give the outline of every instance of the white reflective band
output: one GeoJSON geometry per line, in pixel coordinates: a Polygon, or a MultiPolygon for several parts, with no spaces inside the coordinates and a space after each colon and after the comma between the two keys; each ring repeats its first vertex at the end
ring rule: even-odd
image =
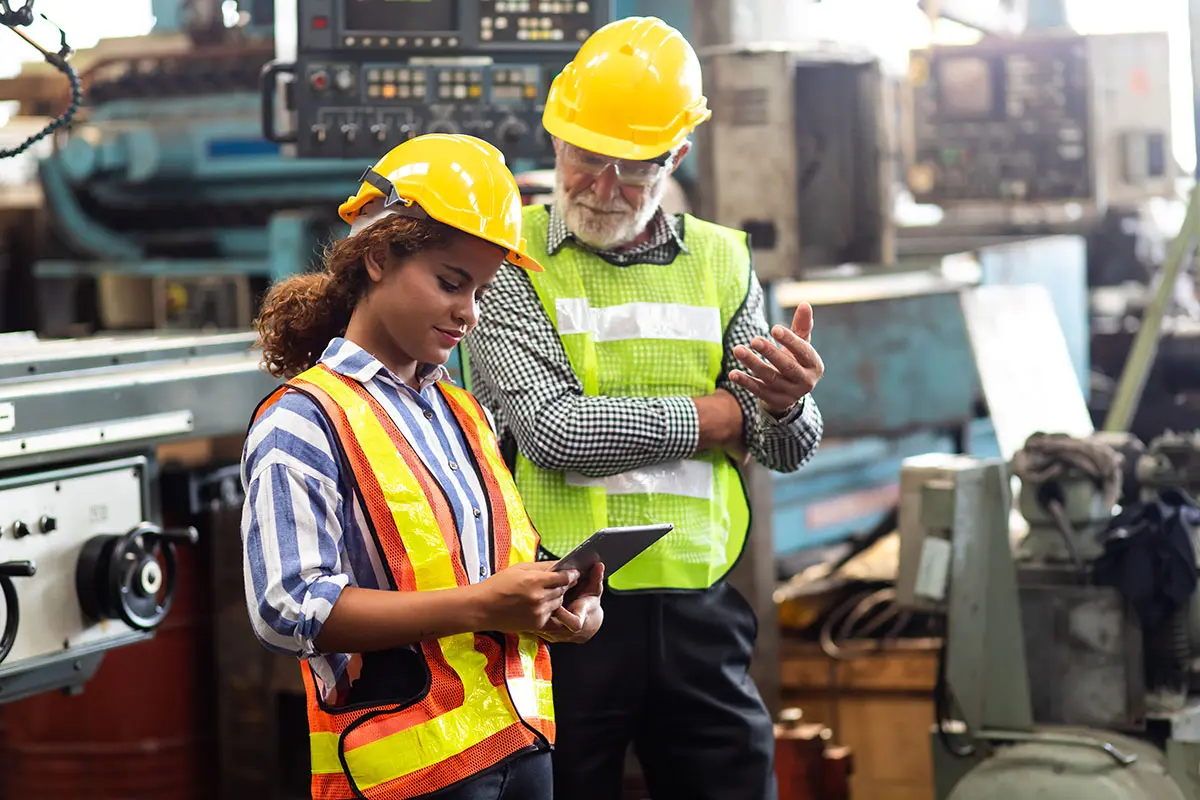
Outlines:
{"type": "Polygon", "coordinates": [[[654,465],[602,478],[594,478],[571,472],[566,473],[565,480],[568,485],[579,487],[603,487],[608,494],[618,495],[645,494],[662,494],[683,496],[710,501],[714,499],[714,477],[712,463],[703,461],[682,460],[654,465]]]}
{"type": "Polygon", "coordinates": [[[637,302],[592,309],[587,298],[558,298],[556,304],[559,334],[591,333],[597,342],[643,339],[660,339],[694,341],[720,344],[724,341],[719,308],[665,303],[637,302]]]}
{"type": "Polygon", "coordinates": [[[526,677],[516,680],[510,680],[506,683],[515,708],[520,715],[527,720],[539,716],[537,704],[536,687],[534,681],[531,677],[526,677]]]}

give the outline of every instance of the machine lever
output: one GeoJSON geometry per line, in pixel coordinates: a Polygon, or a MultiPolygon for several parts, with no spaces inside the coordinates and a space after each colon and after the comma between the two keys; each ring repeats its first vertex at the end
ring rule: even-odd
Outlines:
{"type": "Polygon", "coordinates": [[[0,591],[3,595],[6,619],[3,631],[0,635],[0,664],[5,660],[13,648],[20,623],[20,609],[15,587],[12,582],[11,577],[30,577],[36,574],[36,567],[33,561],[25,560],[0,563],[0,591]]]}
{"type": "Polygon", "coordinates": [[[1109,742],[1095,740],[1090,738],[1061,734],[1017,732],[1019,731],[983,730],[974,733],[975,738],[988,741],[1029,742],[1066,745],[1102,750],[1121,766],[1129,767],[1138,760],[1138,756],[1125,753],[1109,742]]]}
{"type": "Polygon", "coordinates": [[[275,107],[278,84],[277,75],[286,74],[295,77],[295,63],[274,61],[266,64],[260,75],[260,94],[263,136],[268,141],[279,144],[295,143],[297,140],[295,131],[290,132],[280,132],[275,125],[276,120],[275,107]]]}
{"type": "Polygon", "coordinates": [[[36,573],[36,566],[33,561],[25,560],[23,561],[11,561],[0,564],[0,576],[9,577],[33,577],[36,573]]]}
{"type": "Polygon", "coordinates": [[[176,544],[197,544],[199,540],[199,535],[198,531],[195,527],[189,526],[185,528],[157,530],[151,527],[144,529],[142,535],[152,537],[159,537],[164,540],[176,544]]]}

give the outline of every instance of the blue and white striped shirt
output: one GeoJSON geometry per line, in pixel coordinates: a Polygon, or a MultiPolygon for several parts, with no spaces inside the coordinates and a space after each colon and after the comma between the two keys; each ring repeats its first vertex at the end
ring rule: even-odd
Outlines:
{"type": "MultiPolygon", "coordinates": [[[[311,661],[324,697],[343,696],[349,687],[350,654],[319,653],[313,644],[344,587],[386,588],[383,556],[371,536],[362,504],[347,482],[329,423],[311,398],[289,391],[252,425],[243,450],[242,479],[246,494],[242,519],[245,589],[253,631],[268,649],[311,661]]],[[[434,383],[449,377],[443,365],[423,369],[420,392],[410,388],[378,360],[353,342],[340,338],[331,341],[320,360],[332,370],[359,381],[385,409],[447,495],[458,527],[467,574],[474,582],[489,576],[489,507],[461,428],[434,383]]]]}

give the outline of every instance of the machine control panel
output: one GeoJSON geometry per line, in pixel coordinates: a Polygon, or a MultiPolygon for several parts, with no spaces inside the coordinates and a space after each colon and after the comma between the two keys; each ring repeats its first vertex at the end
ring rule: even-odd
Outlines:
{"type": "Polygon", "coordinates": [[[394,146],[414,136],[435,132],[467,133],[492,142],[509,158],[544,163],[552,158],[551,146],[540,121],[550,83],[586,38],[613,18],[615,0],[297,0],[297,59],[295,65],[274,65],[273,70],[292,73],[293,129],[286,135],[273,134],[273,121],[279,111],[263,105],[268,139],[295,144],[297,157],[375,159],[394,146]]]}
{"type": "Polygon", "coordinates": [[[485,63],[466,61],[434,63],[393,60],[315,60],[302,63],[301,79],[295,91],[300,111],[296,141],[302,155],[375,159],[397,144],[424,133],[467,133],[491,142],[504,151],[507,157],[536,159],[548,152],[549,144],[541,127],[541,113],[548,71],[538,63],[485,63]]]}
{"type": "Polygon", "coordinates": [[[299,43],[301,52],[325,52],[341,50],[414,53],[471,54],[484,50],[530,52],[534,50],[572,52],[593,32],[612,18],[612,0],[299,0],[299,43]]]}
{"type": "Polygon", "coordinates": [[[1165,34],[1128,34],[1096,36],[1046,34],[1012,39],[987,40],[977,45],[941,47],[914,53],[909,64],[913,92],[910,160],[907,183],[917,201],[955,207],[976,204],[1126,204],[1173,190],[1174,163],[1170,150],[1170,99],[1165,34]]]}
{"type": "Polygon", "coordinates": [[[1025,201],[1086,199],[1092,192],[1090,121],[1087,51],[1082,39],[1067,43],[1052,42],[1018,49],[944,48],[913,61],[916,90],[916,155],[909,182],[918,201],[987,199],[1025,201]]]}
{"type": "Polygon", "coordinates": [[[138,457],[0,479],[0,665],[0,704],[38,692],[78,685],[89,677],[79,664],[109,649],[145,640],[171,609],[176,575],[173,542],[195,541],[195,531],[165,532],[145,522],[149,509],[146,459],[138,457]]]}

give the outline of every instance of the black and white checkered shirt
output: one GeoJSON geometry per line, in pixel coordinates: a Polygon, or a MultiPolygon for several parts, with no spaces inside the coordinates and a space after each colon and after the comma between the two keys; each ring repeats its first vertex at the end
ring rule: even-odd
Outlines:
{"type": "MultiPolygon", "coordinates": [[[[465,339],[473,394],[493,413],[501,435],[514,435],[521,453],[543,469],[573,471],[592,477],[604,477],[659,463],[692,457],[700,440],[696,405],[687,397],[629,398],[585,395],[553,325],[524,270],[505,265],[482,301],[480,323],[465,339]]],[[[726,331],[723,370],[716,386],[734,394],[743,411],[745,443],[753,458],[768,469],[791,473],[808,461],[816,450],[824,428],[821,415],[811,396],[779,421],[761,407],[754,396],[729,380],[728,373],[740,366],[732,351],[737,343],[748,347],[755,336],[770,338],[764,314],[762,286],[752,273],[748,295],[726,331]]],[[[551,255],[566,246],[586,249],[613,266],[645,263],[669,266],[680,252],[686,252],[682,217],[670,217],[660,209],[650,224],[648,241],[622,251],[596,252],[579,243],[551,204],[546,246],[551,255]]]]}

